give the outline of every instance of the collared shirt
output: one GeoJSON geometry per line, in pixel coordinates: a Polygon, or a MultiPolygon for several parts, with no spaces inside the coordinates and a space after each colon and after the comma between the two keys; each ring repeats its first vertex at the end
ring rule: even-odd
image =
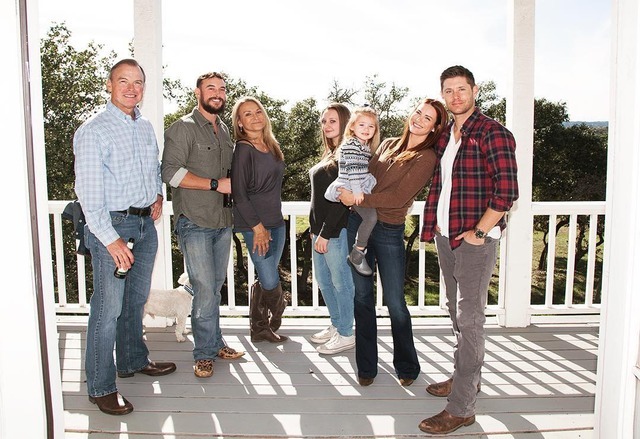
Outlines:
{"type": "Polygon", "coordinates": [[[182,214],[199,226],[209,228],[232,227],[232,209],[223,207],[223,193],[178,187],[188,171],[200,177],[214,179],[225,178],[231,167],[233,147],[228,127],[216,116],[217,135],[211,122],[201,114],[196,107],[192,112],[173,123],[164,133],[165,139],[162,162],[162,178],[171,188],[173,210],[176,221],[182,214]]]}
{"type": "Polygon", "coordinates": [[[86,223],[93,234],[106,246],[117,240],[119,236],[112,226],[110,211],[126,210],[130,207],[147,207],[156,202],[158,194],[162,194],[162,183],[160,177],[159,151],[152,125],[147,119],[143,118],[138,108],[134,108],[134,117],[124,113],[109,101],[105,109],[92,117],[80,126],[75,133],[73,143],[75,158],[75,190],[86,218],[86,223]]]}
{"type": "MultiPolygon", "coordinates": [[[[456,236],[468,230],[472,230],[488,208],[502,213],[509,210],[518,197],[517,164],[515,154],[515,140],[511,132],[496,121],[484,115],[476,108],[463,125],[461,129],[461,143],[453,164],[449,210],[448,232],[452,248],[457,247],[462,242],[454,240],[456,236]]],[[[437,218],[437,208],[442,189],[442,169],[439,163],[425,204],[424,221],[421,237],[423,241],[433,240],[437,218]]],[[[441,159],[452,135],[451,122],[448,129],[443,133],[436,146],[437,158],[441,159]]],[[[502,229],[507,225],[504,216],[497,225],[502,229]]]]}

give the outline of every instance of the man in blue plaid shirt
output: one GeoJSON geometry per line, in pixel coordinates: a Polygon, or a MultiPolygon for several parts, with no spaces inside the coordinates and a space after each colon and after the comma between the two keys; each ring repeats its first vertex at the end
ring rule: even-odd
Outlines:
{"type": "Polygon", "coordinates": [[[85,245],[91,252],[93,272],[93,293],[90,302],[85,365],[89,400],[97,405],[102,412],[113,415],[124,415],[134,410],[132,404],[119,394],[116,387],[116,373],[121,378],[132,377],[136,372],[158,377],[173,372],[176,368],[175,363],[156,363],[148,359],[148,350],[144,342],[142,324],[143,308],[150,290],[152,273],[158,244],[154,221],[161,216],[163,199],[158,146],[152,126],[141,114],[137,106],[144,96],[145,72],[134,59],[125,59],[112,66],[106,87],[111,97],[104,110],[96,114],[79,127],[74,136],[73,144],[75,157],[75,190],[85,215],[85,245]],[[114,276],[115,269],[127,271],[126,277],[121,278],[114,276]],[[116,365],[113,358],[114,343],[116,351],[116,365]],[[126,245],[133,242],[132,249],[126,245]]]}

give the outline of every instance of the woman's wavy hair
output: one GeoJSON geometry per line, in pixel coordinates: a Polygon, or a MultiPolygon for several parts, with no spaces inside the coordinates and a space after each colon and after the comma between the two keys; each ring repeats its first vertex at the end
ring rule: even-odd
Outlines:
{"type": "Polygon", "coordinates": [[[265,116],[266,123],[262,133],[265,144],[278,161],[284,161],[284,157],[282,151],[278,142],[273,134],[271,122],[267,112],[261,102],[256,98],[252,96],[245,96],[240,98],[236,101],[232,110],[232,122],[235,141],[245,141],[252,143],[244,130],[241,131],[238,123],[239,121],[239,109],[244,103],[251,102],[256,104],[265,116]]]}
{"type": "Polygon", "coordinates": [[[346,105],[339,103],[330,103],[321,113],[321,117],[327,110],[334,110],[337,112],[339,121],[339,135],[332,139],[328,139],[324,133],[324,132],[321,128],[321,136],[323,147],[323,152],[322,159],[328,159],[335,157],[335,153],[342,142],[344,138],[344,132],[351,115],[350,111],[346,105]]]}
{"type": "Polygon", "coordinates": [[[437,116],[433,131],[428,134],[425,140],[410,150],[407,150],[410,136],[410,125],[413,112],[405,121],[402,135],[396,139],[392,140],[390,145],[382,154],[381,159],[396,162],[405,162],[410,160],[420,151],[434,147],[440,136],[446,127],[448,120],[448,113],[444,105],[440,101],[426,97],[418,106],[425,104],[431,105],[436,110],[437,116]]]}

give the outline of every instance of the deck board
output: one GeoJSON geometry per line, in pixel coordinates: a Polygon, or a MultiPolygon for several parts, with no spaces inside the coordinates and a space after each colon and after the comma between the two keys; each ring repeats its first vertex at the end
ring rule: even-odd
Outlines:
{"type": "MultiPolygon", "coordinates": [[[[451,370],[453,337],[445,319],[415,319],[414,331],[422,372],[414,384],[407,388],[400,386],[393,372],[390,329],[385,318],[379,324],[380,373],[371,387],[361,387],[357,384],[353,349],[334,356],[320,356],[307,338],[327,323],[321,319],[285,319],[282,332],[292,338],[282,345],[250,342],[246,319],[228,318],[222,322],[226,343],[248,353],[239,361],[216,360],[214,377],[200,380],[192,372],[192,335],[186,343],[176,343],[173,328],[147,330],[146,336],[152,360],[177,362],[178,370],[169,376],[156,378],[140,375],[118,381],[118,389],[134,404],[135,412],[122,418],[103,414],[87,400],[83,365],[86,324],[60,321],[58,325],[66,437],[70,439],[91,438],[245,438],[401,438],[424,437],[417,427],[420,420],[442,410],[446,400],[430,396],[424,391],[425,386],[448,376],[451,370]]],[[[482,390],[477,401],[477,423],[446,437],[485,438],[592,438],[598,335],[598,327],[594,325],[540,325],[516,330],[487,325],[487,350],[482,379],[482,390]]]]}

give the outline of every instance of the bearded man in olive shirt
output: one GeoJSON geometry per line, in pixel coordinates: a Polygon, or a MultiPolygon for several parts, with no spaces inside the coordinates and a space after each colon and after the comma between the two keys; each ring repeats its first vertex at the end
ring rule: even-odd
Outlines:
{"type": "Polygon", "coordinates": [[[171,187],[174,216],[174,228],[185,262],[194,296],[192,307],[191,320],[194,339],[194,374],[199,377],[210,377],[213,373],[213,363],[216,357],[231,359],[239,358],[244,354],[226,346],[223,340],[219,322],[220,292],[225,279],[228,266],[233,224],[231,209],[223,207],[223,195],[231,192],[230,179],[226,177],[231,165],[233,149],[228,127],[220,120],[219,115],[223,113],[226,100],[226,86],[224,77],[220,73],[212,72],[201,75],[197,80],[195,92],[198,103],[197,108],[174,123],[166,130],[162,164],[162,180],[171,187]]]}

